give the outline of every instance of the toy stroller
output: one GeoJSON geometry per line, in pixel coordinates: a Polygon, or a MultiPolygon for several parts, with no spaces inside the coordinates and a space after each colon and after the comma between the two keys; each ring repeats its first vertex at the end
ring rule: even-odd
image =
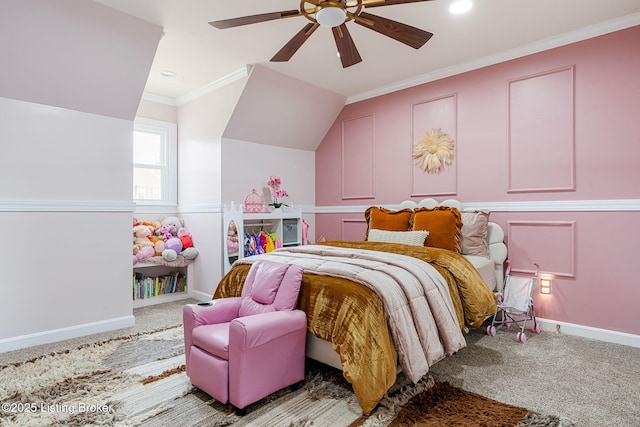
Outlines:
{"type": "Polygon", "coordinates": [[[532,297],[535,286],[538,281],[539,265],[534,263],[536,268],[534,277],[518,277],[510,275],[510,264],[507,268],[503,293],[498,293],[498,301],[496,313],[494,313],[491,325],[487,326],[487,334],[491,336],[496,336],[496,327],[508,326],[512,324],[521,325],[520,330],[516,335],[516,340],[521,343],[525,343],[527,339],[525,332],[526,324],[528,320],[533,320],[533,326],[532,331],[535,333],[541,333],[541,327],[536,320],[532,297]],[[496,320],[498,312],[502,312],[500,320],[496,320]]]}

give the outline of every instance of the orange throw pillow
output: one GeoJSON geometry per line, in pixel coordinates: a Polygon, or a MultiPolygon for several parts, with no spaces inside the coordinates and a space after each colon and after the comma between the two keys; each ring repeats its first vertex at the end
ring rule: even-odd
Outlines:
{"type": "Polygon", "coordinates": [[[381,207],[376,207],[372,206],[365,211],[365,218],[368,224],[367,231],[367,237],[369,228],[390,231],[410,231],[410,221],[413,210],[408,208],[397,211],[391,210],[381,207]]]}
{"type": "Polygon", "coordinates": [[[460,253],[460,248],[462,221],[460,212],[456,208],[440,206],[433,208],[416,208],[411,219],[411,230],[427,230],[429,233],[424,246],[441,248],[460,253]]]}

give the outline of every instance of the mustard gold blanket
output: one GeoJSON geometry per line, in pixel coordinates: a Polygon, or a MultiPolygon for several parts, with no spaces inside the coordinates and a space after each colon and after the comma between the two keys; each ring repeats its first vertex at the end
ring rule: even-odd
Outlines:
{"type": "MultiPolygon", "coordinates": [[[[340,356],[345,379],[351,383],[364,413],[369,414],[396,380],[397,354],[386,322],[382,304],[373,291],[362,285],[340,278],[304,273],[297,307],[307,314],[308,331],[319,338],[332,343],[333,348],[340,356]]],[[[242,286],[250,268],[248,264],[237,264],[222,278],[213,298],[222,298],[240,295],[242,286]]]]}
{"type": "MultiPolygon", "coordinates": [[[[332,342],[334,350],[340,355],[345,378],[353,385],[354,391],[365,414],[369,414],[395,381],[398,356],[385,316],[383,304],[374,291],[358,283],[342,278],[304,272],[298,307],[307,313],[309,331],[319,338],[332,342]]],[[[496,311],[493,296],[473,267],[461,256],[445,250],[368,242],[328,242],[327,245],[346,248],[379,250],[407,255],[427,261],[441,273],[450,288],[460,327],[475,324],[496,311]],[[485,288],[487,292],[479,291],[479,285],[485,288]]],[[[231,271],[222,279],[213,298],[239,296],[250,264],[235,264],[231,271]]],[[[260,258],[252,257],[251,262],[260,258]]]]}

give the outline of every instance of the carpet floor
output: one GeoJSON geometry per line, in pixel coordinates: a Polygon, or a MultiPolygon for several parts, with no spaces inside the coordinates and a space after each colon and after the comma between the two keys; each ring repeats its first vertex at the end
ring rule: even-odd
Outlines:
{"type": "Polygon", "coordinates": [[[402,376],[370,417],[363,417],[349,385],[337,370],[309,360],[306,380],[274,394],[248,408],[246,417],[238,417],[228,405],[222,405],[192,386],[185,374],[180,308],[187,300],[135,309],[136,327],[0,354],[0,426],[98,425],[191,426],[412,426],[516,426],[601,425],[640,426],[637,403],[640,399],[637,388],[639,349],[602,343],[554,333],[535,334],[525,345],[516,343],[510,332],[500,331],[495,338],[475,331],[467,335],[468,347],[435,365],[429,375],[416,385],[409,384],[402,376]],[[549,361],[557,361],[558,366],[550,366],[549,361]],[[566,362],[571,361],[572,369],[567,369],[566,362]]]}

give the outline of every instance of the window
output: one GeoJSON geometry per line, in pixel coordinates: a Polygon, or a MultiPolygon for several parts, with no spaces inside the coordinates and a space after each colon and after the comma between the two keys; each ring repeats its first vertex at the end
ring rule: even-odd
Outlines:
{"type": "Polygon", "coordinates": [[[136,118],[134,125],[133,152],[133,198],[136,203],[150,205],[177,205],[177,124],[142,118],[136,118]]]}

